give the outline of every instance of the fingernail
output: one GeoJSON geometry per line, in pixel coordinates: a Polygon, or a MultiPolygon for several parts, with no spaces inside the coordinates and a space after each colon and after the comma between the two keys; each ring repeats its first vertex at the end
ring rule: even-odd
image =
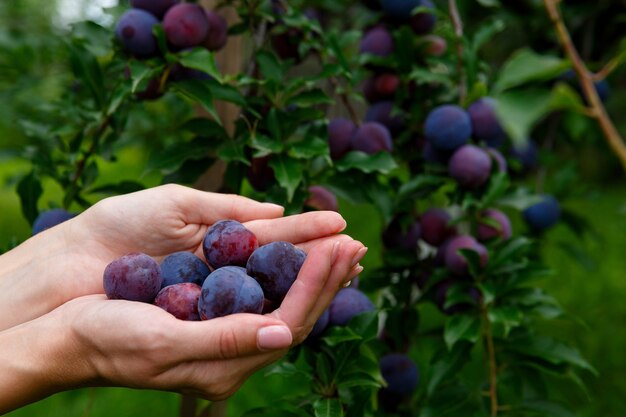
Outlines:
{"type": "Polygon", "coordinates": [[[293,339],[290,329],[287,326],[276,325],[272,326],[269,326],[259,329],[257,333],[257,346],[262,350],[274,350],[287,348],[291,346],[293,339]]]}
{"type": "Polygon", "coordinates": [[[335,242],[332,249],[331,256],[331,264],[334,264],[338,257],[340,250],[339,250],[341,246],[341,242],[335,242]]]}
{"type": "Polygon", "coordinates": [[[364,267],[360,265],[354,266],[349,276],[350,281],[351,280],[353,279],[361,273],[364,269],[364,267]]]}
{"type": "Polygon", "coordinates": [[[368,248],[367,247],[363,247],[356,253],[352,261],[352,264],[351,264],[353,267],[359,263],[363,258],[367,252],[368,250],[368,248]]]}

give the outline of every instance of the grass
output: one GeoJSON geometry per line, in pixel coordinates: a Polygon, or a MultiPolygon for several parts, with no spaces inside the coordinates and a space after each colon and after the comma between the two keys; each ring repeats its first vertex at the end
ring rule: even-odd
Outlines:
{"type": "MultiPolygon", "coordinates": [[[[544,251],[546,262],[556,270],[556,274],[538,283],[557,298],[574,319],[562,320],[543,326],[543,330],[574,344],[598,371],[599,377],[588,374],[583,375],[589,395],[571,383],[558,380],[552,381],[562,393],[562,399],[582,417],[626,415],[626,381],[623,377],[626,373],[626,333],[622,330],[626,319],[626,284],[623,252],[626,246],[626,194],[621,188],[602,191],[596,199],[569,201],[568,207],[588,219],[596,232],[597,238],[576,236],[563,226],[558,226],[547,234],[544,251]],[[577,242],[594,262],[594,269],[585,269],[571,256],[561,249],[562,242],[577,242]]],[[[169,393],[108,388],[78,390],[59,394],[11,413],[8,417],[45,416],[135,416],[139,415],[166,416],[177,415],[179,395],[169,393]]],[[[245,410],[270,404],[283,393],[289,390],[285,387],[292,382],[277,376],[265,377],[262,371],[254,375],[229,402],[229,416],[240,416],[245,410]]],[[[369,206],[351,206],[344,203],[342,207],[349,224],[347,233],[367,243],[370,247],[370,252],[363,262],[367,270],[380,263],[380,249],[378,245],[381,221],[376,211],[369,206]]],[[[27,237],[30,229],[19,213],[19,201],[11,187],[0,188],[2,245],[10,236],[27,237]]],[[[5,184],[10,173],[28,170],[28,164],[7,161],[0,170],[0,183],[5,184]]]]}

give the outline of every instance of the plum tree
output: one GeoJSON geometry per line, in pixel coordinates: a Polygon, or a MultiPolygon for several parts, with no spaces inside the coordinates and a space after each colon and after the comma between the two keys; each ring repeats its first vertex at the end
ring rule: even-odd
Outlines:
{"type": "Polygon", "coordinates": [[[357,128],[351,139],[351,148],[369,154],[374,154],[382,151],[391,152],[393,148],[393,145],[391,135],[388,129],[382,124],[375,122],[366,122],[357,128]]]}
{"type": "Polygon", "coordinates": [[[310,207],[317,210],[325,210],[339,212],[339,208],[337,198],[331,191],[326,188],[321,186],[315,185],[308,188],[310,195],[304,203],[305,207],[310,207]]]}
{"type": "Polygon", "coordinates": [[[153,28],[160,23],[154,15],[144,10],[138,9],[129,9],[120,17],[115,30],[116,37],[124,49],[129,53],[138,58],[146,58],[154,56],[158,51],[156,39],[153,34],[153,28]]]}
{"type": "Polygon", "coordinates": [[[133,8],[141,9],[145,10],[149,12],[159,19],[161,19],[169,8],[178,3],[179,3],[179,0],[130,0],[130,3],[133,8]]]}
{"type": "Polygon", "coordinates": [[[275,241],[262,246],[253,252],[248,260],[246,268],[248,274],[258,281],[267,299],[278,304],[282,301],[293,283],[296,279],[301,268],[306,258],[306,253],[289,242],[279,241],[275,241]]]}
{"type": "Polygon", "coordinates": [[[473,135],[477,140],[485,142],[488,146],[496,148],[502,145],[506,138],[506,134],[499,121],[495,112],[495,100],[489,97],[485,97],[476,101],[470,105],[467,111],[471,120],[473,131],[473,135]]]}
{"type": "Polygon", "coordinates": [[[262,312],[264,300],[264,294],[258,282],[247,274],[245,269],[237,266],[226,266],[214,270],[207,278],[203,284],[200,297],[198,303],[198,311],[201,319],[205,320],[237,313],[252,313],[259,314],[262,312]]]}
{"type": "Polygon", "coordinates": [[[394,42],[391,34],[385,27],[377,26],[368,30],[361,39],[359,51],[364,54],[369,54],[383,57],[391,55],[394,49],[394,42]]]}
{"type": "Polygon", "coordinates": [[[421,238],[430,245],[436,246],[440,246],[448,239],[456,234],[456,230],[455,227],[450,225],[451,217],[446,211],[440,208],[431,208],[422,214],[420,219],[421,231],[421,238]]]}
{"type": "Polygon", "coordinates": [[[439,106],[433,109],[427,116],[424,127],[424,134],[426,138],[437,150],[452,151],[469,142],[472,132],[472,127],[470,118],[467,112],[459,106],[447,104],[439,106]]]}
{"type": "Polygon", "coordinates": [[[159,264],[151,257],[143,253],[131,253],[114,260],[106,266],[103,275],[103,285],[105,293],[109,299],[122,299],[131,301],[152,302],[155,298],[161,288],[162,280],[159,264]]]}
{"type": "Polygon", "coordinates": [[[512,235],[512,228],[510,220],[502,211],[495,209],[488,209],[480,213],[477,231],[477,237],[479,241],[484,241],[499,238],[504,240],[509,239],[512,235]]]}
{"type": "Polygon", "coordinates": [[[339,291],[331,303],[329,309],[330,313],[329,322],[330,325],[341,326],[346,326],[351,319],[359,314],[369,311],[373,311],[375,308],[372,302],[364,293],[357,289],[353,288],[344,288],[339,291]]]}
{"type": "Polygon", "coordinates": [[[213,11],[205,10],[207,20],[209,25],[209,29],[207,37],[203,45],[210,51],[217,51],[222,49],[226,45],[228,38],[228,24],[225,18],[219,14],[213,11]]]}
{"type": "Polygon", "coordinates": [[[200,317],[198,311],[198,304],[201,293],[201,286],[191,282],[181,282],[162,288],[157,295],[153,303],[181,320],[192,321],[199,321],[200,317]]]}
{"type": "Polygon", "coordinates": [[[464,145],[456,150],[449,162],[448,168],[450,176],[456,180],[459,185],[468,188],[477,188],[486,183],[490,175],[492,165],[492,161],[488,153],[479,147],[474,145],[464,145]]]}
{"type": "Polygon", "coordinates": [[[461,249],[468,249],[476,252],[479,256],[481,268],[487,265],[489,257],[487,249],[482,244],[478,243],[474,237],[467,235],[461,235],[451,239],[445,250],[445,265],[451,272],[457,275],[466,275],[469,271],[468,262],[464,256],[458,251],[461,249]]]}
{"type": "Polygon", "coordinates": [[[541,201],[528,207],[522,212],[523,218],[533,232],[542,232],[554,226],[559,220],[561,215],[561,211],[559,203],[555,197],[551,195],[543,195],[541,201]]]}
{"type": "Polygon", "coordinates": [[[64,209],[59,208],[55,209],[47,210],[41,212],[34,221],[32,227],[32,235],[35,235],[41,232],[73,218],[76,215],[71,213],[64,209]]]}
{"type": "Polygon", "coordinates": [[[209,31],[209,23],[204,9],[200,5],[189,3],[182,3],[175,5],[168,10],[163,19],[163,26],[167,40],[171,46],[177,49],[183,49],[202,45],[208,37],[209,31]]]}
{"type": "Polygon", "coordinates": [[[209,267],[198,257],[191,252],[181,251],[170,254],[163,259],[160,264],[161,273],[163,281],[162,288],[171,285],[181,283],[194,283],[200,286],[209,274],[209,267]]]}
{"type": "Polygon", "coordinates": [[[256,236],[249,230],[239,222],[232,220],[222,220],[213,224],[207,231],[202,244],[204,255],[211,268],[216,269],[225,266],[245,266],[250,256],[259,246],[256,236]]]}
{"type": "Polygon", "coordinates": [[[351,144],[352,138],[356,130],[355,124],[350,120],[343,118],[335,118],[330,121],[328,125],[328,137],[330,153],[332,159],[339,159],[351,150],[351,144]]]}

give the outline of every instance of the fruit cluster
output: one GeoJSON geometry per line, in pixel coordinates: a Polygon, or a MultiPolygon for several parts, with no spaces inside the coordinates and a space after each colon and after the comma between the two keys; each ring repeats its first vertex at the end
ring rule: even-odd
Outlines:
{"type": "Polygon", "coordinates": [[[175,252],[165,257],[160,264],[151,257],[142,253],[132,253],[112,261],[105,269],[103,276],[103,287],[108,298],[153,303],[182,320],[205,320],[242,312],[259,314],[272,310],[274,306],[278,306],[295,280],[306,257],[306,253],[290,243],[278,241],[259,246],[256,236],[242,224],[233,220],[222,220],[212,225],[208,230],[203,241],[203,252],[207,263],[191,252],[175,252]]]}

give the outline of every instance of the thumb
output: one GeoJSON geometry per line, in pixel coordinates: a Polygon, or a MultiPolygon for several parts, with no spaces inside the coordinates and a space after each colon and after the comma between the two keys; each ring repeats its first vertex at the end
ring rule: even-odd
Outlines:
{"type": "Polygon", "coordinates": [[[259,353],[280,350],[289,348],[293,342],[293,337],[291,331],[284,322],[267,316],[252,314],[241,313],[199,322],[187,322],[181,321],[177,331],[176,340],[185,340],[180,352],[184,360],[225,360],[254,355],[259,353]]]}

